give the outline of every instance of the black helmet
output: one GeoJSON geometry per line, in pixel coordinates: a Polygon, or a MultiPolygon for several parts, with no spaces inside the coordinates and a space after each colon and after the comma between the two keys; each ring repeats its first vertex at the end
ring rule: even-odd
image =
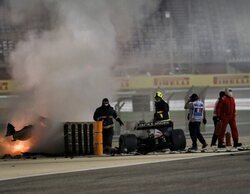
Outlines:
{"type": "Polygon", "coordinates": [[[221,99],[224,95],[225,97],[225,91],[220,91],[219,96],[221,99]]]}
{"type": "Polygon", "coordinates": [[[193,93],[190,97],[190,101],[193,102],[199,99],[198,95],[195,93],[193,93]]]}
{"type": "Polygon", "coordinates": [[[104,98],[102,101],[102,106],[108,106],[109,105],[109,101],[108,98],[104,98]]]}

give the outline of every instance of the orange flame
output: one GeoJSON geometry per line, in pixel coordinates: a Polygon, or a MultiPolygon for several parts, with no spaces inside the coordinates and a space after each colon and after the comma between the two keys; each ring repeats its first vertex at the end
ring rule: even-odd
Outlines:
{"type": "MultiPolygon", "coordinates": [[[[25,141],[21,141],[17,140],[18,141],[12,141],[12,137],[5,137],[0,135],[0,155],[8,154],[13,155],[18,155],[27,152],[29,152],[31,149],[39,139],[44,128],[47,126],[46,119],[45,117],[40,117],[39,121],[36,126],[36,127],[40,129],[35,131],[34,132],[31,138],[25,141]]],[[[24,125],[22,121],[16,122],[18,121],[13,121],[13,125],[17,127],[15,128],[20,128],[24,125]]]]}
{"type": "Polygon", "coordinates": [[[18,155],[29,151],[33,144],[33,143],[32,139],[25,141],[12,141],[11,138],[7,138],[3,137],[0,136],[0,155],[8,154],[13,155],[18,155]]]}

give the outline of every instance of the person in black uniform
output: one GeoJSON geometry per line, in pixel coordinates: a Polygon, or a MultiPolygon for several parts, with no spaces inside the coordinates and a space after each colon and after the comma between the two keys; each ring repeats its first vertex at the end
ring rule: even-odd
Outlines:
{"type": "Polygon", "coordinates": [[[169,107],[168,103],[164,101],[163,97],[163,93],[159,91],[157,91],[154,97],[155,99],[155,109],[154,118],[154,122],[168,120],[170,119],[169,114],[169,107]]]}
{"type": "Polygon", "coordinates": [[[120,125],[120,126],[124,125],[124,124],[118,116],[116,112],[113,107],[110,106],[109,101],[106,97],[102,101],[102,106],[98,107],[95,111],[93,117],[94,120],[97,121],[103,121],[103,149],[104,153],[110,153],[112,146],[112,141],[114,132],[113,125],[114,127],[113,119],[115,119],[120,125]]]}

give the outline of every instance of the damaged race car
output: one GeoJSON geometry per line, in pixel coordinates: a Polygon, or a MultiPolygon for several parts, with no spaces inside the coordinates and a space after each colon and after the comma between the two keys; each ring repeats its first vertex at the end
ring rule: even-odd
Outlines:
{"type": "Polygon", "coordinates": [[[165,121],[149,122],[141,121],[135,125],[134,133],[120,135],[119,140],[119,153],[125,153],[147,154],[151,152],[161,152],[169,148],[171,151],[180,151],[185,149],[186,145],[186,139],[184,131],[181,129],[174,129],[173,127],[174,123],[170,120],[165,121]]]}
{"type": "Polygon", "coordinates": [[[7,128],[5,137],[12,136],[13,140],[12,138],[12,141],[20,140],[18,141],[25,141],[31,138],[38,130],[42,130],[47,126],[48,122],[47,118],[45,117],[40,116],[35,120],[34,124],[27,125],[22,128],[23,129],[16,130],[15,126],[14,126],[10,123],[7,124],[7,128]]]}

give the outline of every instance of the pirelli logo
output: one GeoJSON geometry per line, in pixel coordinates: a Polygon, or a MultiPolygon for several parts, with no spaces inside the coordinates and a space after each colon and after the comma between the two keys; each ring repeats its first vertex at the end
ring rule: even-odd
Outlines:
{"type": "Polygon", "coordinates": [[[178,87],[189,86],[190,84],[190,78],[188,77],[156,77],[158,78],[154,78],[153,85],[154,83],[154,86],[158,87],[163,86],[172,87],[176,87],[180,86],[178,87]]]}
{"type": "Polygon", "coordinates": [[[127,79],[120,79],[120,87],[123,88],[128,88],[129,86],[129,80],[127,79]]]}
{"type": "Polygon", "coordinates": [[[7,82],[0,82],[0,91],[5,91],[9,90],[9,83],[7,82]]]}
{"type": "Polygon", "coordinates": [[[213,84],[216,85],[249,85],[250,83],[250,79],[248,75],[241,75],[237,76],[233,75],[231,76],[214,76],[213,80],[213,84]]]}

